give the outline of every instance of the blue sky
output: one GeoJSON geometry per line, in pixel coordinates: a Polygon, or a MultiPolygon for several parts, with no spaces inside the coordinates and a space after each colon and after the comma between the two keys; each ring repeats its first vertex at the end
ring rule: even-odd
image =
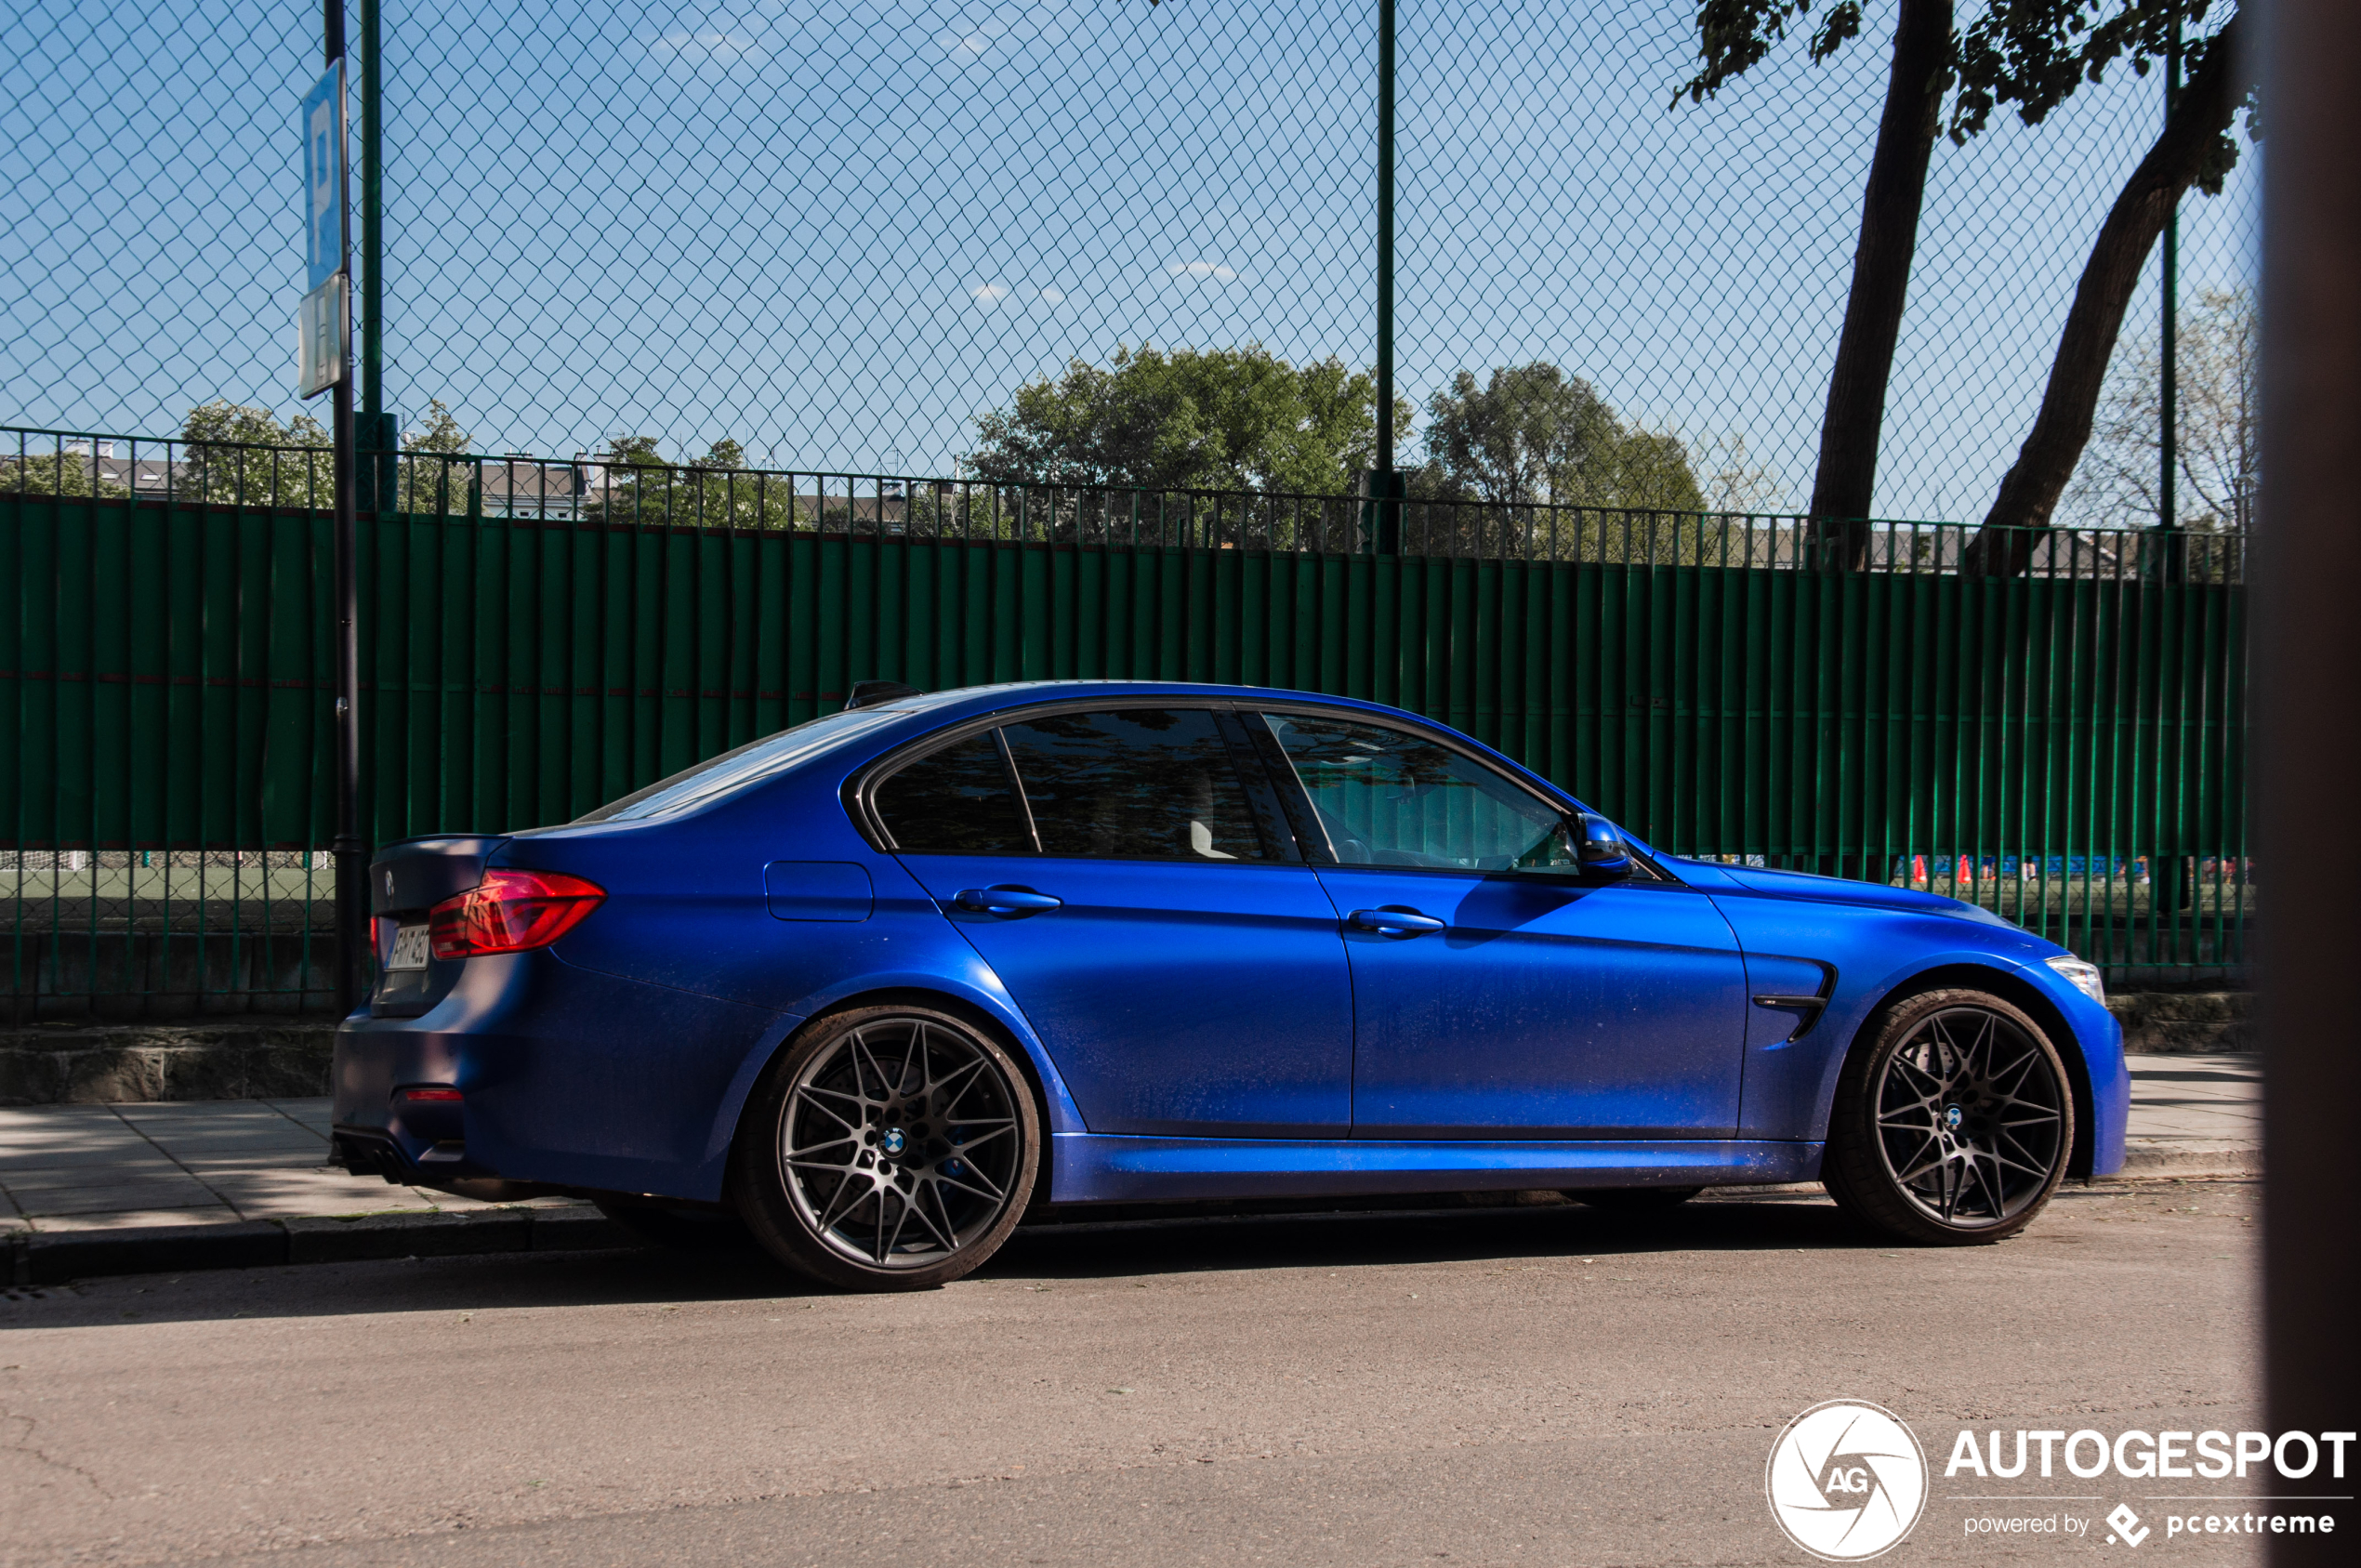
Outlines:
{"type": "MultiPolygon", "coordinates": [[[[569,453],[637,432],[690,453],[724,435],[779,465],[942,473],[1019,382],[1124,344],[1264,345],[1291,359],[1373,357],[1373,4],[1096,3],[470,7],[388,0],[390,398],[409,416],[441,396],[484,449],[569,453]]],[[[1808,481],[1882,78],[1891,6],[1871,5],[1867,39],[1815,69],[1791,46],[1713,104],[1667,110],[1694,50],[1685,7],[1403,2],[1399,362],[1403,389],[1418,402],[1454,373],[1546,358],[1589,377],[1626,415],[1686,434],[1710,470],[1742,440],[1769,505],[1799,505],[1808,481]]],[[[160,435],[211,395],[290,410],[303,194],[294,106],[317,67],[313,7],[167,0],[135,17],[98,5],[10,0],[0,33],[0,419],[160,435]]],[[[2029,419],[2091,233],[2157,124],[2159,86],[2124,72],[2034,129],[2006,120],[1967,149],[1938,146],[1885,433],[1877,509],[1891,517],[1976,517],[2029,419]]],[[[2256,163],[2247,159],[2226,196],[2187,204],[2183,292],[2250,277],[2256,163]]],[[[2144,291],[2127,330],[2154,332],[2154,296],[2144,291]]]]}

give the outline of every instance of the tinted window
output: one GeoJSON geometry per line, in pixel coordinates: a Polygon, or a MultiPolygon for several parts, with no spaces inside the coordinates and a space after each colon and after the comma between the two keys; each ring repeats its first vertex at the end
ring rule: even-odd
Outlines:
{"type": "Polygon", "coordinates": [[[809,758],[901,716],[894,710],[866,709],[826,715],[719,755],[600,807],[575,821],[582,824],[635,820],[706,803],[726,793],[785,771],[809,758]]]}
{"type": "Polygon", "coordinates": [[[1492,870],[1577,871],[1557,811],[1494,771],[1431,741],[1387,728],[1289,714],[1263,715],[1295,769],[1339,861],[1346,864],[1492,870]]]}
{"type": "Polygon", "coordinates": [[[1150,708],[1049,716],[1005,728],[1006,736],[1045,854],[1116,858],[1249,861],[1269,858],[1246,792],[1210,710],[1150,708]]]}
{"type": "Polygon", "coordinates": [[[989,731],[953,745],[929,754],[893,772],[877,787],[873,798],[879,818],[899,850],[922,853],[997,854],[1033,853],[1034,846],[997,744],[989,731]]]}

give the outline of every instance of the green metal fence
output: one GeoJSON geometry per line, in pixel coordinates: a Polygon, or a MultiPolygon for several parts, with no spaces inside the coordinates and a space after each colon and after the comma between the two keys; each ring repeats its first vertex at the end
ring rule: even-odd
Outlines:
{"type": "MultiPolygon", "coordinates": [[[[502,459],[402,457],[385,492],[408,507],[362,518],[363,830],[372,839],[560,822],[701,758],[839,706],[851,681],[879,676],[930,687],[1060,677],[1230,681],[1365,696],[1431,715],[1522,758],[1662,849],[1919,886],[1984,903],[2106,965],[2117,981],[2220,973],[2242,965],[2255,903],[2245,842],[2243,541],[2085,530],[2042,536],[2025,576],[1964,575],[1960,527],[1881,525],[1872,571],[1823,571],[1795,519],[1411,504],[1400,557],[1365,554],[1360,502],[1255,494],[1166,493],[502,459]]],[[[0,464],[0,874],[13,1011],[19,1018],[318,1008],[332,996],[330,541],[321,452],[12,434],[0,464]]]]}

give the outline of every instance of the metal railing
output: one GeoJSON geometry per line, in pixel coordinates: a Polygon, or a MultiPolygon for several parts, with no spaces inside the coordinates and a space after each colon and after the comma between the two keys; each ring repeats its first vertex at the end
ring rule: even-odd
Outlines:
{"type": "MultiPolygon", "coordinates": [[[[379,510],[414,515],[1011,543],[1231,549],[1328,555],[1367,553],[1383,507],[1395,510],[1402,555],[1513,560],[1832,571],[1839,548],[1796,513],[1707,512],[1414,495],[1396,501],[1270,491],[1163,489],[1074,482],[1011,483],[831,470],[723,468],[597,457],[408,451],[362,454],[364,511],[374,472],[379,510]]],[[[0,494],[298,509],[330,506],[331,449],[54,431],[0,425],[0,494]]],[[[2059,527],[2032,534],[2024,577],[2242,583],[2247,542],[2239,533],[2059,527]]],[[[1871,522],[1866,571],[1955,575],[1967,569],[1972,524],[1881,519],[1871,522]]]]}

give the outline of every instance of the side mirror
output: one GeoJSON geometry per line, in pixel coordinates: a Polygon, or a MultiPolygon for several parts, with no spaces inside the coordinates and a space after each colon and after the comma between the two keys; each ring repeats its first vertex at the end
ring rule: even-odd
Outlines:
{"type": "Polygon", "coordinates": [[[1584,812],[1570,823],[1576,861],[1584,872],[1606,879],[1619,879],[1630,876],[1634,868],[1628,847],[1612,823],[1596,814],[1584,812]]]}

